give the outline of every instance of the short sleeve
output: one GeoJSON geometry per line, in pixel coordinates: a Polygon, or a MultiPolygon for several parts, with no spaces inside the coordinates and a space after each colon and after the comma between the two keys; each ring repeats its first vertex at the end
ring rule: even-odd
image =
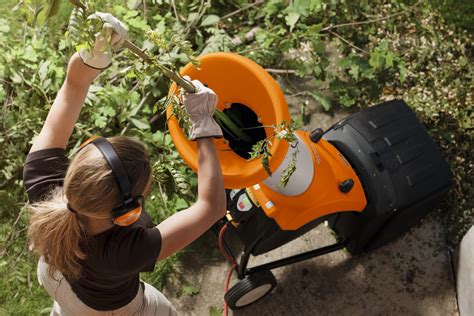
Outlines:
{"type": "Polygon", "coordinates": [[[23,171],[23,178],[24,184],[30,203],[33,203],[39,201],[53,189],[54,187],[63,185],[64,178],[69,164],[69,161],[65,154],[65,150],[60,148],[50,148],[29,153],[26,159],[23,171]]]}
{"type": "Polygon", "coordinates": [[[119,246],[118,257],[118,262],[121,263],[119,268],[132,273],[145,272],[150,272],[154,269],[156,262],[161,250],[162,239],[160,231],[157,227],[150,228],[142,227],[136,227],[128,231],[122,237],[119,246]]]}

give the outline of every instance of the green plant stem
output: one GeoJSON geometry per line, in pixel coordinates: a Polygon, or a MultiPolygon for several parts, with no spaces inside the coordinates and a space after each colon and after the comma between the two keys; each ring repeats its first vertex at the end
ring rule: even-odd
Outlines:
{"type": "Polygon", "coordinates": [[[214,114],[214,118],[220,122],[227,127],[230,131],[230,132],[234,134],[238,140],[241,140],[245,142],[250,143],[252,142],[252,139],[239,128],[232,120],[228,118],[226,114],[221,111],[217,110],[214,114]]]}
{"type": "Polygon", "coordinates": [[[275,129],[275,126],[267,125],[262,125],[262,126],[246,127],[240,129],[245,130],[250,130],[262,128],[271,128],[275,129]]]}
{"type": "MultiPolygon", "coordinates": [[[[195,93],[195,87],[188,81],[164,66],[160,64],[154,62],[146,53],[142,51],[137,47],[129,41],[125,41],[124,46],[128,48],[138,56],[148,63],[152,63],[166,76],[177,83],[180,86],[188,93],[195,93]]],[[[215,120],[219,122],[227,127],[230,132],[238,139],[246,142],[251,144],[252,139],[246,134],[230,119],[222,111],[218,110],[214,113],[215,120]]]]}

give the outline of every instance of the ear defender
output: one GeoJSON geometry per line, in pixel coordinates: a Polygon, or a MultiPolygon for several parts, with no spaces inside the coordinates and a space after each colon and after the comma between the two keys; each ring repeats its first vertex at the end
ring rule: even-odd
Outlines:
{"type": "Polygon", "coordinates": [[[136,222],[140,217],[142,211],[142,207],[138,200],[142,198],[141,196],[133,198],[131,191],[131,183],[125,168],[114,148],[106,138],[98,136],[93,136],[81,145],[80,149],[92,143],[97,147],[104,157],[109,165],[115,178],[120,191],[122,195],[122,203],[111,210],[112,219],[114,224],[120,226],[127,226],[136,222]]]}
{"type": "Polygon", "coordinates": [[[111,213],[113,217],[113,223],[119,226],[127,226],[137,221],[140,217],[142,210],[141,206],[135,198],[132,201],[122,206],[113,209],[111,213]]]}

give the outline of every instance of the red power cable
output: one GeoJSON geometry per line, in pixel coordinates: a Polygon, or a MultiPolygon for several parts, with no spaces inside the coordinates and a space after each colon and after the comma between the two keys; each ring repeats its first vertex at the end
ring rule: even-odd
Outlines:
{"type": "MultiPolygon", "coordinates": [[[[232,274],[232,271],[236,268],[238,264],[237,263],[231,255],[227,253],[223,244],[223,238],[226,231],[229,223],[227,222],[228,223],[224,224],[220,230],[218,240],[218,245],[220,250],[222,254],[232,265],[231,269],[229,270],[225,285],[225,291],[224,295],[227,294],[232,274]]],[[[224,316],[228,316],[228,306],[226,301],[224,299],[224,316]]]]}
{"type": "MultiPolygon", "coordinates": [[[[225,294],[227,294],[233,270],[237,267],[237,264],[234,264],[229,270],[225,286],[225,294]]],[[[224,315],[227,316],[228,316],[228,306],[226,301],[224,299],[224,315]]]]}
{"type": "Polygon", "coordinates": [[[221,252],[224,257],[232,264],[237,264],[237,263],[231,255],[227,253],[227,252],[223,244],[223,239],[229,223],[227,222],[228,223],[224,224],[220,230],[218,240],[218,245],[221,252]]]}

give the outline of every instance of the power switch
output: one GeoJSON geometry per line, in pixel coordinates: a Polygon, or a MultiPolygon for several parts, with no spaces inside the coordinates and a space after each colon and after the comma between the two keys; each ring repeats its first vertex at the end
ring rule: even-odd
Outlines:
{"type": "Polygon", "coordinates": [[[354,186],[354,182],[353,179],[347,179],[340,183],[339,187],[340,191],[344,193],[348,193],[353,187],[354,186]]]}
{"type": "Polygon", "coordinates": [[[318,143],[319,141],[322,137],[324,133],[324,131],[320,128],[315,128],[310,134],[310,140],[314,143],[318,143]]]}

